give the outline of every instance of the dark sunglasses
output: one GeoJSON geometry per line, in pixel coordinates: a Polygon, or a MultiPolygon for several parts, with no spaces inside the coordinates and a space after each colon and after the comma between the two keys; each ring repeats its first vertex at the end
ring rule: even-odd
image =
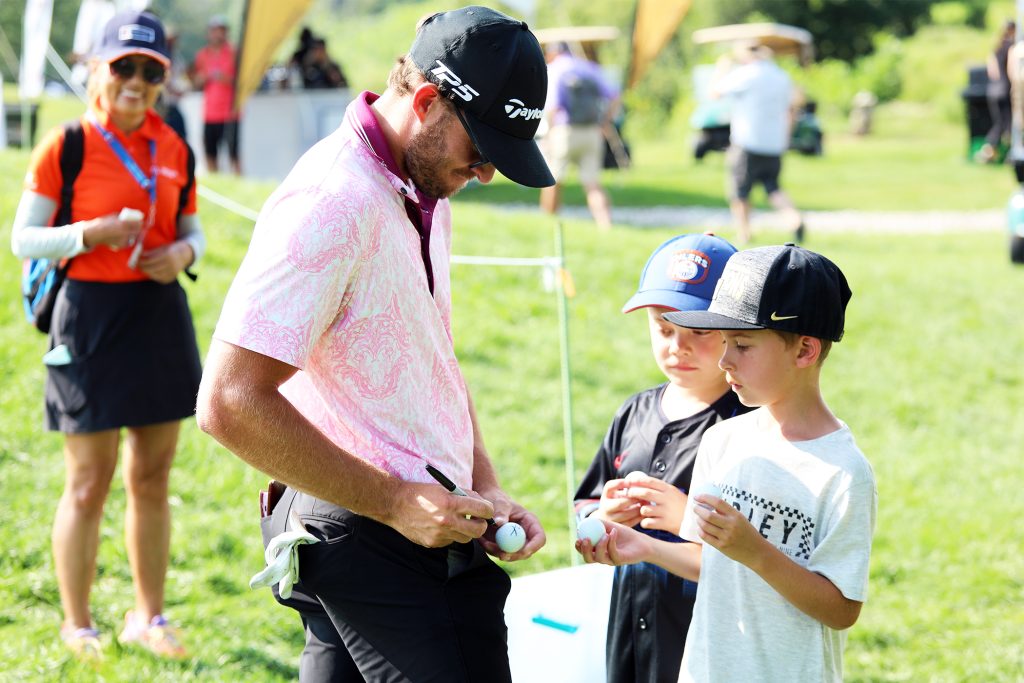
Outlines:
{"type": "MultiPolygon", "coordinates": [[[[164,81],[166,74],[166,70],[163,64],[153,59],[148,59],[141,65],[142,77],[147,83],[154,84],[158,84],[164,81]]],[[[110,63],[109,68],[112,75],[122,80],[129,80],[135,76],[137,70],[138,64],[129,57],[124,57],[110,63]]]]}
{"type": "Polygon", "coordinates": [[[480,160],[469,165],[470,169],[478,168],[491,163],[483,154],[474,134],[468,124],[459,106],[455,105],[454,109],[459,120],[466,132],[476,153],[480,158],[480,160]]]}

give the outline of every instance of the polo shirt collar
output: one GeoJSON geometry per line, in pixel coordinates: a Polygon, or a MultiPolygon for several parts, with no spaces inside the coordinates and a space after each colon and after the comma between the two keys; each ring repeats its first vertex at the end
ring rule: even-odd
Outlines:
{"type": "Polygon", "coordinates": [[[116,135],[126,140],[137,135],[145,138],[154,140],[158,138],[162,120],[156,112],[151,109],[147,110],[141,127],[131,133],[126,133],[115,126],[109,113],[99,106],[98,101],[94,101],[90,109],[91,113],[102,126],[116,135]]]}
{"type": "Polygon", "coordinates": [[[351,126],[360,128],[365,135],[359,135],[368,145],[371,151],[380,161],[382,166],[388,171],[386,175],[391,185],[404,197],[420,205],[422,209],[432,212],[438,200],[423,194],[417,189],[411,179],[407,181],[402,180],[403,173],[391,152],[382,128],[371,106],[380,96],[370,91],[363,91],[352,104],[355,119],[351,126]]]}

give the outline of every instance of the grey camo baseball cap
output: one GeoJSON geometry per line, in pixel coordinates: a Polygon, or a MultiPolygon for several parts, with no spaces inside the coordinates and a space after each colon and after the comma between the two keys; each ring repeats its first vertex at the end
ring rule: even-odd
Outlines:
{"type": "Polygon", "coordinates": [[[773,329],[840,342],[844,333],[845,309],[852,295],[845,276],[833,262],[818,253],[790,244],[779,246],[760,247],[739,252],[729,259],[716,288],[708,310],[668,312],[663,315],[663,319],[680,326],[695,329],[741,330],[746,329],[773,329]]]}

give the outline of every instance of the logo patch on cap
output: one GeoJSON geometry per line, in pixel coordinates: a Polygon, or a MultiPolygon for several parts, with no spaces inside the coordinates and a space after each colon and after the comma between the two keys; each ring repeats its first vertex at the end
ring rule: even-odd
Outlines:
{"type": "Polygon", "coordinates": [[[462,79],[438,59],[436,62],[439,66],[431,70],[431,74],[439,80],[452,85],[451,91],[465,101],[469,102],[481,94],[468,84],[464,83],[462,79]]]}
{"type": "Polygon", "coordinates": [[[514,119],[517,117],[521,117],[528,121],[534,119],[540,119],[543,115],[543,110],[535,108],[528,108],[524,102],[516,98],[511,98],[504,106],[505,111],[509,119],[514,119]]]}
{"type": "Polygon", "coordinates": [[[707,278],[712,259],[704,253],[694,250],[681,250],[673,253],[669,261],[667,272],[667,276],[673,280],[689,284],[699,284],[707,278]]]}
{"type": "Polygon", "coordinates": [[[156,32],[151,28],[137,24],[129,24],[123,25],[118,29],[118,39],[124,42],[133,41],[147,43],[154,43],[156,39],[156,32]]]}

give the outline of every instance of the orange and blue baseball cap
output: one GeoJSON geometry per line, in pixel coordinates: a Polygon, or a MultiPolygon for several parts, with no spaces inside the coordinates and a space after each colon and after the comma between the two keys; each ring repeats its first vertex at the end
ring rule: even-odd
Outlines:
{"type": "Polygon", "coordinates": [[[687,234],[675,237],[660,245],[649,258],[641,274],[638,290],[623,306],[622,312],[627,313],[642,307],[657,306],[679,311],[707,310],[712,300],[717,283],[730,257],[738,250],[727,241],[708,232],[702,234],[687,234]]]}

